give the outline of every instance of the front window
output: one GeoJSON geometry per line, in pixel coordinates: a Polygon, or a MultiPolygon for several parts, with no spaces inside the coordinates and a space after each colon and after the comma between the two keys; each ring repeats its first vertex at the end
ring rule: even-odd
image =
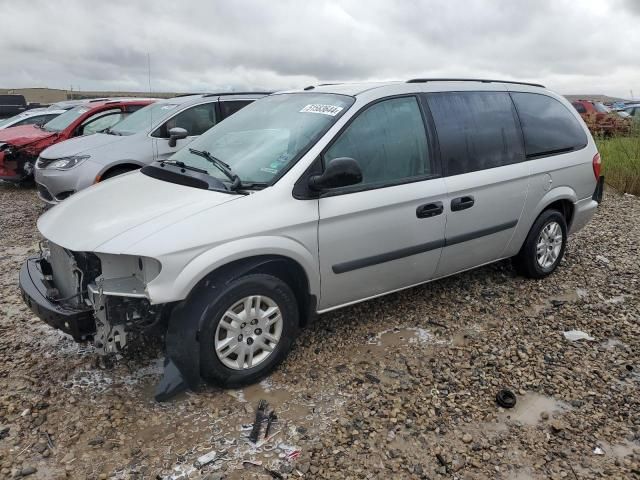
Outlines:
{"type": "Polygon", "coordinates": [[[133,113],[112,128],[108,132],[117,135],[132,135],[144,130],[150,130],[153,126],[160,118],[164,118],[170,113],[174,111],[178,105],[176,104],[162,102],[151,104],[133,113]]]}
{"type": "Polygon", "coordinates": [[[594,102],[594,107],[598,113],[610,113],[611,111],[610,109],[603,104],[599,102],[594,102]]]}
{"type": "Polygon", "coordinates": [[[211,175],[227,183],[229,179],[208,160],[202,156],[194,154],[189,150],[204,151],[228,165],[244,184],[260,183],[269,183],[280,173],[285,170],[303,154],[310,145],[317,141],[354,102],[352,97],[341,95],[318,93],[273,94],[249,105],[215,126],[190,144],[188,148],[182,149],[172,156],[170,160],[183,162],[189,166],[205,170],[211,175]]]}
{"type": "Polygon", "coordinates": [[[90,110],[88,107],[82,106],[78,106],[60,115],[46,123],[43,128],[48,131],[55,132],[60,132],[64,130],[84,114],[90,110]]]}

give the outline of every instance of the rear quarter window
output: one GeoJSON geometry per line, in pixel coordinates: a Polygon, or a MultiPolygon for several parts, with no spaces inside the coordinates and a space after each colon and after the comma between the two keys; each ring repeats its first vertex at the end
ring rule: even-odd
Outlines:
{"type": "Polygon", "coordinates": [[[427,94],[428,103],[435,123],[445,175],[455,175],[513,164],[524,160],[524,151],[522,139],[512,101],[507,92],[448,92],[427,94]]]}
{"type": "Polygon", "coordinates": [[[557,100],[549,96],[541,94],[515,92],[511,94],[522,126],[525,143],[526,158],[533,158],[582,149],[588,144],[587,136],[577,119],[568,108],[557,100]]]}

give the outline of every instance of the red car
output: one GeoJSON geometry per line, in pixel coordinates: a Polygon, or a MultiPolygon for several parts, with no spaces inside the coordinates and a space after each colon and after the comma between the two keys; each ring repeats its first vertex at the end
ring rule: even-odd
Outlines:
{"type": "Polygon", "coordinates": [[[627,119],[623,118],[600,102],[594,102],[587,100],[578,100],[571,103],[582,117],[593,135],[597,135],[612,136],[618,134],[624,134],[629,133],[631,126],[631,122],[627,119]]]}
{"type": "Polygon", "coordinates": [[[19,183],[29,182],[32,178],[35,162],[40,153],[49,146],[74,137],[90,134],[110,128],[129,114],[155,101],[155,99],[132,99],[107,100],[103,99],[89,102],[78,106],[55,118],[42,126],[32,125],[19,126],[0,130],[0,180],[4,180],[19,183]]]}

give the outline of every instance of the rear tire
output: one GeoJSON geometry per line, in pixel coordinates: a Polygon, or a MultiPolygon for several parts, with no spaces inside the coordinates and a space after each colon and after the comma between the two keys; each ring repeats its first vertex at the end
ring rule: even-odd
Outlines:
{"type": "Polygon", "coordinates": [[[514,265],[518,273],[529,278],[540,279],[552,274],[561,261],[565,251],[567,239],[567,225],[564,217],[558,210],[550,209],[541,213],[532,226],[519,253],[513,260],[514,265]]]}
{"type": "Polygon", "coordinates": [[[268,274],[248,274],[229,282],[219,281],[203,287],[190,301],[195,303],[190,310],[201,315],[201,327],[199,336],[200,352],[200,374],[207,382],[222,387],[236,387],[254,383],[267,375],[285,359],[299,331],[299,316],[296,298],[290,287],[283,280],[268,274]],[[240,361],[240,354],[244,355],[244,359],[240,361]]]}

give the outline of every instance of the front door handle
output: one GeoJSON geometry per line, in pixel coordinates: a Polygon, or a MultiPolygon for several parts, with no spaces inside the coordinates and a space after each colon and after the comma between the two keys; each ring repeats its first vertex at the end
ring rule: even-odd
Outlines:
{"type": "Polygon", "coordinates": [[[439,215],[443,213],[443,206],[442,202],[436,202],[421,205],[416,208],[416,214],[417,218],[427,218],[439,215]]]}
{"type": "Polygon", "coordinates": [[[470,208],[474,205],[475,201],[473,196],[469,195],[470,196],[466,196],[455,198],[451,202],[451,211],[459,211],[464,210],[470,208]]]}

